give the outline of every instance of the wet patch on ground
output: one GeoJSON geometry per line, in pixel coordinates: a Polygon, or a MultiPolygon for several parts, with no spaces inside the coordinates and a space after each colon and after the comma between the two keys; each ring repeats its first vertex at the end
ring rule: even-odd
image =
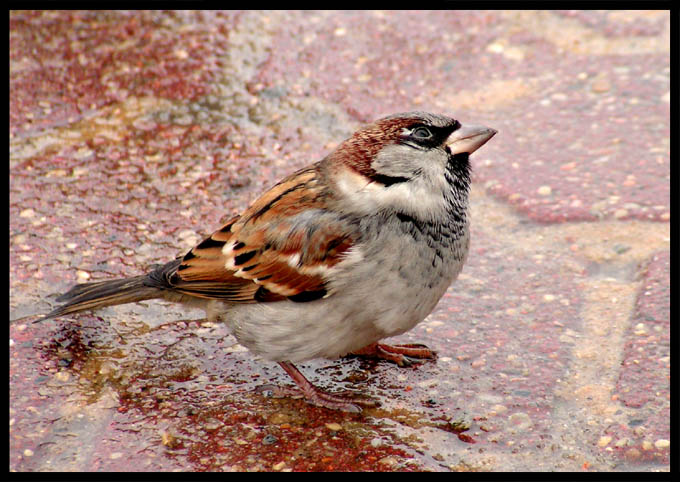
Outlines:
{"type": "Polygon", "coordinates": [[[453,114],[463,122],[486,123],[500,133],[473,158],[472,241],[469,262],[429,319],[394,342],[424,343],[438,352],[438,359],[410,367],[354,358],[300,364],[311,381],[329,390],[350,390],[379,400],[382,406],[359,414],[336,413],[295,400],[269,398],[255,389],[266,383],[291,383],[276,364],[253,358],[222,326],[204,322],[201,313],[154,301],[35,324],[20,322],[10,325],[10,469],[20,471],[198,470],[275,471],[336,470],[420,471],[575,470],[669,470],[670,69],[668,12],[641,11],[487,12],[11,12],[10,16],[10,318],[48,312],[55,296],[76,282],[135,275],[185,252],[283,176],[321,158],[362,123],[384,114],[418,109],[453,114]]]}

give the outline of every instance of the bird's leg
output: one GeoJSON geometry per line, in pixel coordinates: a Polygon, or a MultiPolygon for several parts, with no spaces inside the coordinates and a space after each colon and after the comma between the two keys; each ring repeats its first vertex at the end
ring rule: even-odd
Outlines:
{"type": "Polygon", "coordinates": [[[351,353],[354,355],[365,356],[387,360],[395,363],[400,366],[409,366],[415,363],[420,362],[425,359],[432,359],[436,358],[436,352],[421,344],[410,344],[390,345],[379,343],[373,343],[351,353]]]}
{"type": "Polygon", "coordinates": [[[276,387],[266,386],[262,388],[271,390],[275,397],[282,397],[305,398],[308,403],[326,408],[351,412],[361,412],[360,405],[370,407],[374,407],[380,404],[373,400],[368,400],[354,399],[347,395],[352,392],[332,393],[327,392],[315,386],[308,380],[304,376],[292,363],[285,361],[278,363],[293,380],[298,387],[276,387]]]}

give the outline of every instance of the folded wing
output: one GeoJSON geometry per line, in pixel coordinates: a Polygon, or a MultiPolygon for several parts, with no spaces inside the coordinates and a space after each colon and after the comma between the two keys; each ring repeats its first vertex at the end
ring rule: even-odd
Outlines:
{"type": "Polygon", "coordinates": [[[326,282],[337,264],[346,256],[358,240],[355,228],[339,215],[326,209],[328,194],[318,179],[319,172],[313,167],[294,174],[275,186],[258,200],[240,216],[235,217],[187,253],[172,273],[164,273],[165,282],[174,290],[193,296],[241,303],[289,299],[301,302],[314,300],[330,295],[326,282]]]}

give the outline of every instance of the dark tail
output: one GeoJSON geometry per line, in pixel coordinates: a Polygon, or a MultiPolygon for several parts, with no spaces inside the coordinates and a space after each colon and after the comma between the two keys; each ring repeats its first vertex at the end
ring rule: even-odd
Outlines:
{"type": "Polygon", "coordinates": [[[100,308],[108,306],[137,302],[157,298],[163,298],[166,293],[166,289],[171,287],[167,284],[166,277],[173,273],[181,261],[175,260],[163,266],[148,274],[129,278],[81,284],[77,285],[55,300],[64,304],[32,322],[36,323],[51,318],[100,308]]]}
{"type": "Polygon", "coordinates": [[[161,297],[162,291],[154,287],[145,286],[144,282],[148,279],[146,275],[130,278],[82,284],[77,285],[55,300],[64,304],[33,322],[37,322],[60,316],[109,306],[141,301],[161,297]]]}

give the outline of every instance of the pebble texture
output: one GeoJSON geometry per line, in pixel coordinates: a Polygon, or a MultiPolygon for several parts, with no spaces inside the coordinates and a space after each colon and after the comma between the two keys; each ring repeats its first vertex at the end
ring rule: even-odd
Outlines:
{"type": "Polygon", "coordinates": [[[10,11],[10,319],[48,312],[57,294],[76,282],[134,275],[181,254],[284,175],[321,158],[362,123],[391,113],[418,109],[452,115],[463,122],[484,123],[500,132],[473,157],[472,238],[468,264],[431,317],[395,342],[427,344],[438,352],[439,360],[408,368],[358,359],[316,360],[300,366],[313,382],[330,389],[349,389],[380,399],[382,407],[357,414],[335,413],[296,400],[267,398],[253,389],[267,382],[289,383],[277,365],[253,358],[222,326],[203,322],[200,314],[157,302],[117,307],[39,324],[17,323],[10,325],[10,471],[305,471],[309,470],[432,471],[668,471],[670,447],[670,12],[640,11],[197,12],[10,11]]]}

